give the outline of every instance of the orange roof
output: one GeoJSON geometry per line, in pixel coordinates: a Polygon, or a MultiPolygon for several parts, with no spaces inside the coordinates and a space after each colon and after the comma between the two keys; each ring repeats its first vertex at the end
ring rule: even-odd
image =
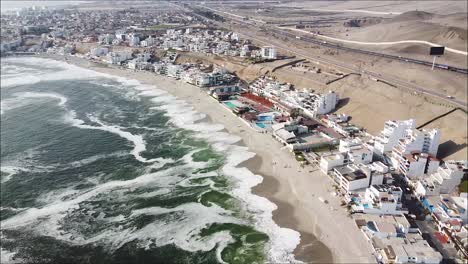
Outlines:
{"type": "Polygon", "coordinates": [[[440,232],[435,232],[434,235],[438,241],[442,244],[444,244],[448,242],[449,241],[449,237],[444,233],[440,232]]]}

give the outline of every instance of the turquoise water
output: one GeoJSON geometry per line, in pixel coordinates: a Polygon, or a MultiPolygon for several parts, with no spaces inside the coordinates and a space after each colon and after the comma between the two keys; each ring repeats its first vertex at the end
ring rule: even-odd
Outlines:
{"type": "Polygon", "coordinates": [[[230,108],[231,109],[235,109],[237,106],[234,104],[228,101],[222,103],[224,104],[230,108]]]}
{"type": "MultiPolygon", "coordinates": [[[[232,141],[227,133],[216,131],[210,134],[215,124],[194,122],[204,118],[163,91],[149,90],[129,80],[108,78],[51,61],[24,59],[2,60],[1,169],[1,220],[2,252],[12,252],[16,258],[26,263],[217,263],[262,263],[266,261],[271,234],[258,230],[264,227],[279,233],[269,217],[263,217],[262,225],[255,225],[263,207],[254,207],[266,201],[249,204],[255,197],[239,187],[247,185],[235,176],[244,176],[249,181],[258,179],[243,168],[237,170],[231,160],[240,161],[249,155],[244,148],[226,143],[232,141]]],[[[279,252],[286,257],[289,252],[279,252]]]]}
{"type": "Polygon", "coordinates": [[[273,119],[273,117],[271,116],[259,116],[256,118],[260,121],[272,121],[273,119]]]}
{"type": "Polygon", "coordinates": [[[368,207],[370,206],[366,203],[367,204],[363,204],[363,207],[366,209],[370,208],[368,207]]]}
{"type": "Polygon", "coordinates": [[[264,124],[261,122],[256,122],[256,125],[259,127],[264,129],[266,127],[265,124],[264,124]]]}

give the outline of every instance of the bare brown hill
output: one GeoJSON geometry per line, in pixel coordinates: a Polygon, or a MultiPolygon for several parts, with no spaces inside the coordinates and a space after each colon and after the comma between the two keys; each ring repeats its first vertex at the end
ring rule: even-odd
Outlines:
{"type": "Polygon", "coordinates": [[[416,11],[411,11],[403,13],[392,18],[387,21],[387,23],[391,23],[407,21],[419,21],[431,19],[437,15],[428,12],[420,11],[414,10],[416,11]]]}

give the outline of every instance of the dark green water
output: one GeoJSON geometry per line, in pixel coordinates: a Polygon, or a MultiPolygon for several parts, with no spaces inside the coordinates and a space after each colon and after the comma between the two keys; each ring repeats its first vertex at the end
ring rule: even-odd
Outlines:
{"type": "Polygon", "coordinates": [[[272,243],[272,234],[264,230],[281,230],[268,218],[272,209],[269,203],[262,212],[261,204],[249,205],[253,198],[241,176],[247,170],[230,167],[230,162],[240,163],[247,150],[229,144],[236,142],[214,125],[192,122],[203,117],[167,94],[137,87],[138,83],[98,76],[91,72],[48,60],[22,58],[2,61],[2,76],[1,155],[2,177],[1,192],[2,260],[19,260],[35,263],[217,263],[222,261],[229,263],[264,263],[273,250],[287,259],[291,257],[287,249],[275,249],[272,243]]]}

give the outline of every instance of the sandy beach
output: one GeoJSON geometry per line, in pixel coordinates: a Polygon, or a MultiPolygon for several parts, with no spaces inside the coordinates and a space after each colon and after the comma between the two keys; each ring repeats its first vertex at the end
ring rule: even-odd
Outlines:
{"type": "Polygon", "coordinates": [[[252,190],[256,194],[265,197],[277,205],[278,209],[274,213],[274,221],[282,227],[291,228],[301,233],[301,244],[295,249],[296,259],[309,263],[375,263],[370,246],[345,209],[341,207],[339,198],[332,195],[333,189],[329,180],[317,167],[307,166],[303,169],[291,153],[269,135],[257,132],[223,106],[211,98],[197,87],[166,77],[147,72],[136,72],[89,62],[83,59],[74,57],[69,59],[70,63],[104,73],[138,80],[142,83],[155,86],[159,89],[165,90],[190,104],[196,110],[207,115],[213,123],[222,124],[228,132],[243,138],[241,143],[249,148],[257,156],[245,162],[240,166],[246,166],[253,172],[264,177],[264,181],[252,190]],[[328,204],[321,202],[318,197],[328,200],[328,204]]]}

